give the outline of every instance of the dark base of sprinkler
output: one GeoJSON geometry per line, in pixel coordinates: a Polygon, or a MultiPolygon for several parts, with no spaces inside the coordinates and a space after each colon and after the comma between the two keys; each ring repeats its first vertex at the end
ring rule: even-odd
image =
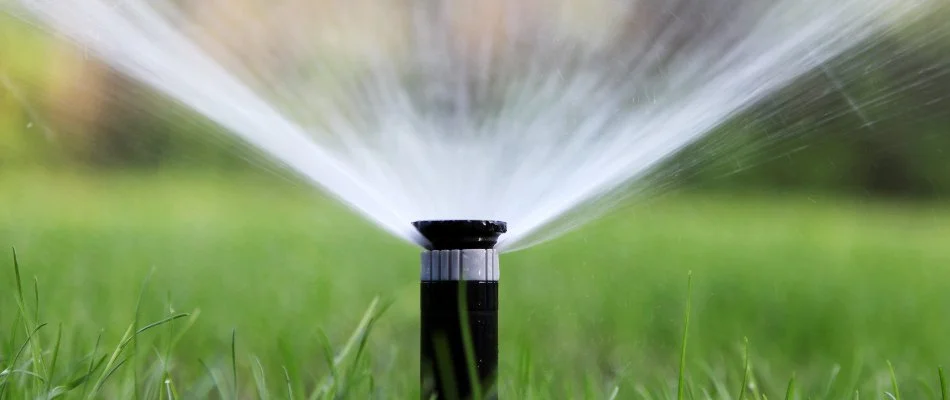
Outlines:
{"type": "Polygon", "coordinates": [[[496,379],[498,354],[498,281],[422,281],[421,286],[421,325],[422,399],[472,399],[476,384],[483,399],[496,399],[494,384],[496,379]],[[466,355],[465,337],[471,341],[471,359],[466,355]],[[473,368],[478,381],[472,382],[469,368],[473,368]]]}

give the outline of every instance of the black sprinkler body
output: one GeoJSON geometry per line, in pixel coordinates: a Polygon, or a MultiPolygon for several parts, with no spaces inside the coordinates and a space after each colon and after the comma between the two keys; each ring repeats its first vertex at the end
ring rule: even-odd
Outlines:
{"type": "Polygon", "coordinates": [[[483,398],[497,398],[495,387],[498,358],[498,253],[493,249],[500,235],[508,230],[505,222],[476,220],[444,220],[440,221],[419,221],[412,224],[430,243],[421,256],[421,371],[422,399],[471,399],[477,387],[483,398]],[[466,353],[466,339],[471,341],[471,357],[466,353]],[[475,382],[470,373],[470,368],[474,369],[475,382]]]}

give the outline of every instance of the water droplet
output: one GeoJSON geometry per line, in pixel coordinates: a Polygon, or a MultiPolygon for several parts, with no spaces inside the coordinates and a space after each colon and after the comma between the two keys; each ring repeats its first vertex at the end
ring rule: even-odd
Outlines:
{"type": "Polygon", "coordinates": [[[33,126],[33,122],[28,122],[26,126],[27,129],[31,129],[33,126]]]}

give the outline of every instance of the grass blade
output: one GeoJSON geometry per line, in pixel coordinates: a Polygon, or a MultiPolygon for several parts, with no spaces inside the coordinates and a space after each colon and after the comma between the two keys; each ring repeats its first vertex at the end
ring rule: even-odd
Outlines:
{"type": "MultiPolygon", "coordinates": [[[[178,343],[191,328],[195,323],[200,313],[200,309],[196,309],[190,313],[189,317],[177,331],[178,332],[172,335],[171,325],[169,325],[169,329],[168,331],[171,339],[167,341],[165,348],[165,354],[164,359],[168,360],[172,359],[172,350],[176,347],[178,343]]],[[[169,368],[169,364],[165,364],[163,368],[163,375],[162,379],[169,382],[171,379],[169,368]]],[[[173,391],[176,389],[173,383],[168,383],[173,391]]],[[[168,395],[174,395],[177,399],[177,392],[173,392],[168,395]]],[[[169,307],[169,313],[174,313],[174,310],[169,307]]]]}
{"type": "Polygon", "coordinates": [[[17,348],[16,342],[16,338],[19,326],[22,318],[19,314],[15,314],[13,322],[10,326],[9,331],[10,333],[7,339],[6,348],[5,354],[13,354],[15,349],[17,348]]]}
{"type": "Polygon", "coordinates": [[[98,385],[99,386],[107,380],[123,365],[128,361],[128,357],[119,362],[110,370],[106,372],[104,376],[101,380],[98,385]]]}
{"type": "Polygon", "coordinates": [[[282,366],[282,367],[284,374],[285,381],[287,388],[288,397],[286,397],[290,400],[294,399],[293,389],[290,376],[288,370],[286,366],[282,366]]]}
{"type": "Polygon", "coordinates": [[[14,367],[19,358],[26,348],[31,342],[34,336],[39,330],[48,324],[44,323],[38,326],[29,334],[17,353],[12,360],[10,365],[14,367]]]}
{"type": "Polygon", "coordinates": [[[832,368],[832,371],[830,377],[823,394],[822,398],[828,398],[831,396],[841,370],[841,366],[837,364],[832,368]]]}
{"type": "Polygon", "coordinates": [[[444,394],[449,398],[458,399],[460,395],[457,382],[454,381],[454,376],[453,365],[451,361],[449,342],[444,335],[437,335],[432,338],[435,353],[437,372],[440,376],[442,381],[444,394]]]}
{"type": "MultiPolygon", "coordinates": [[[[31,318],[24,295],[22,285],[22,278],[17,254],[15,248],[12,248],[13,260],[16,284],[17,292],[16,299],[21,318],[24,322],[24,328],[29,336],[33,336],[32,332],[36,330],[35,326],[39,323],[37,318],[31,318]]],[[[45,372],[49,371],[44,367],[42,347],[39,342],[39,337],[34,337],[28,341],[31,353],[32,362],[36,371],[45,372]]],[[[35,285],[35,291],[38,297],[38,292],[35,285]]]]}
{"type": "Polygon", "coordinates": [[[901,397],[897,380],[895,372],[891,362],[888,359],[887,363],[889,370],[893,393],[895,400],[901,400],[901,397]]]}
{"type": "Polygon", "coordinates": [[[530,347],[522,344],[521,355],[519,359],[518,387],[519,385],[518,394],[518,398],[523,399],[529,398],[531,394],[531,383],[532,377],[530,347]]]}
{"type": "Polygon", "coordinates": [[[471,332],[468,328],[469,322],[466,285],[466,281],[459,280],[459,321],[461,328],[463,346],[467,370],[471,384],[472,399],[482,400],[482,390],[481,383],[478,377],[476,367],[476,362],[474,354],[474,346],[471,332]]]}
{"type": "Polygon", "coordinates": [[[104,368],[104,372],[100,376],[89,395],[90,397],[94,396],[110,373],[114,364],[117,360],[125,344],[134,333],[133,331],[134,325],[130,325],[123,335],[119,345],[114,349],[109,359],[104,368]]]}
{"type": "MultiPolygon", "coordinates": [[[[191,328],[196,322],[200,314],[200,309],[196,309],[188,314],[188,320],[180,328],[177,333],[168,343],[165,354],[165,358],[171,358],[171,351],[191,328]]],[[[180,318],[184,316],[183,314],[175,314],[178,316],[174,319],[180,318]]]]}
{"type": "Polygon", "coordinates": [[[687,290],[687,300],[685,310],[680,357],[680,361],[678,379],[677,400],[685,400],[685,377],[688,331],[689,321],[691,309],[692,274],[692,271],[688,271],[687,290]]]}
{"type": "MultiPolygon", "coordinates": [[[[287,344],[289,343],[282,338],[278,338],[278,350],[280,354],[280,359],[283,360],[282,366],[284,370],[285,377],[287,381],[288,387],[292,389],[290,392],[297,393],[306,393],[306,389],[301,386],[303,380],[296,378],[302,374],[298,374],[297,364],[294,360],[298,360],[297,351],[287,344]]],[[[328,365],[332,364],[332,354],[331,352],[328,359],[331,360],[328,365]]]]}
{"type": "MultiPolygon", "coordinates": [[[[31,331],[28,335],[26,339],[12,360],[9,365],[11,369],[15,367],[17,362],[22,354],[28,346],[32,346],[33,339],[39,330],[48,324],[44,323],[38,326],[31,331]]],[[[5,385],[0,386],[0,399],[4,398],[6,393],[7,384],[3,384],[5,385]]],[[[30,375],[36,375],[31,372],[30,375]]]]}
{"type": "Polygon", "coordinates": [[[15,275],[15,281],[17,290],[17,294],[21,302],[23,302],[22,280],[19,266],[17,253],[15,246],[12,249],[13,262],[15,275]]]}
{"type": "Polygon", "coordinates": [[[19,369],[14,370],[3,371],[4,375],[10,375],[17,374],[26,375],[36,379],[41,382],[45,383],[46,381],[42,376],[31,371],[19,369]]]}
{"type": "Polygon", "coordinates": [[[238,382],[236,362],[236,329],[232,329],[231,352],[232,381],[233,385],[233,394],[234,398],[238,398],[238,382]]]}
{"type": "MultiPolygon", "coordinates": [[[[361,340],[362,335],[368,328],[374,319],[379,302],[379,298],[374,298],[362,317],[356,329],[339,352],[333,359],[331,369],[339,369],[343,362],[352,350],[361,340]]],[[[311,394],[308,398],[315,399],[323,395],[333,387],[334,383],[338,381],[335,377],[331,376],[325,379],[311,394]]]]}
{"type": "Polygon", "coordinates": [[[112,367],[122,352],[126,347],[136,336],[156,327],[172,321],[190,315],[186,313],[170,316],[147,325],[137,330],[134,330],[134,323],[129,326],[123,335],[118,346],[114,350],[107,363],[103,375],[97,381],[89,395],[90,396],[95,396],[102,384],[108,377],[119,365],[112,367]]]}
{"type": "Polygon", "coordinates": [[[785,400],[790,400],[794,399],[795,395],[795,374],[793,373],[788,383],[785,396],[785,400]]]}
{"type": "Polygon", "coordinates": [[[940,386],[941,400],[950,400],[950,395],[948,395],[948,388],[947,383],[944,372],[942,367],[938,367],[938,374],[940,386]]]}
{"type": "MultiPolygon", "coordinates": [[[[74,389],[80,385],[86,386],[92,375],[92,372],[96,370],[105,360],[105,356],[101,356],[97,361],[93,359],[88,373],[74,379],[65,385],[66,389],[70,390],[74,389]]],[[[85,396],[85,389],[80,396],[81,397],[85,396]]]]}
{"type": "MultiPolygon", "coordinates": [[[[94,371],[94,367],[98,369],[98,365],[95,364],[96,356],[102,337],[103,332],[100,329],[90,360],[90,362],[86,378],[83,383],[83,389],[81,393],[80,398],[84,398],[87,392],[89,379],[94,371]]],[[[99,363],[103,362],[105,358],[105,355],[100,359],[99,363]]]]}
{"type": "MultiPolygon", "coordinates": [[[[143,280],[140,287],[133,317],[133,327],[138,331],[140,313],[145,292],[149,282],[154,272],[154,268],[153,267],[143,280]]],[[[140,383],[139,382],[138,369],[133,366],[130,370],[133,380],[133,398],[138,400],[140,383]]],[[[133,365],[139,365],[138,350],[138,345],[137,334],[132,336],[131,341],[131,357],[133,361],[133,365]]]]}
{"type": "Polygon", "coordinates": [[[264,370],[259,358],[258,357],[254,357],[255,364],[256,368],[252,370],[258,394],[258,398],[262,400],[269,400],[269,392],[266,386],[266,379],[264,370]]]}
{"type": "Polygon", "coordinates": [[[223,386],[221,385],[221,381],[218,377],[207,365],[203,360],[199,359],[199,362],[205,370],[211,379],[214,387],[217,391],[220,398],[227,398],[223,386]]]}
{"type": "Polygon", "coordinates": [[[52,386],[54,378],[55,368],[59,355],[60,348],[62,336],[62,324],[59,324],[57,332],[57,337],[54,348],[51,361],[47,375],[47,386],[46,390],[47,394],[47,397],[51,397],[52,386]]]}
{"type": "Polygon", "coordinates": [[[739,400],[744,400],[744,398],[748,384],[749,368],[749,341],[747,337],[744,337],[743,344],[743,373],[740,387],[739,392],[737,398],[739,400]]]}
{"type": "Polygon", "coordinates": [[[166,378],[164,381],[166,396],[167,394],[167,400],[172,400],[178,396],[175,392],[174,388],[171,383],[171,379],[166,378]]]}
{"type": "Polygon", "coordinates": [[[615,385],[608,396],[608,400],[616,400],[619,393],[619,385],[615,385]]]}
{"type": "Polygon", "coordinates": [[[148,330],[167,323],[178,319],[186,317],[190,315],[189,313],[182,313],[170,316],[158,321],[149,324],[139,329],[135,332],[135,336],[141,334],[148,330]]]}
{"type": "Polygon", "coordinates": [[[392,302],[387,302],[376,311],[374,313],[361,334],[358,347],[346,376],[346,383],[343,388],[343,395],[353,385],[353,377],[357,376],[356,371],[365,353],[366,346],[368,342],[370,334],[375,324],[390,306],[392,302]]]}
{"type": "Polygon", "coordinates": [[[323,329],[318,328],[317,332],[325,362],[327,365],[330,375],[330,379],[337,380],[338,376],[337,366],[332,347],[329,338],[323,329]]]}
{"type": "Polygon", "coordinates": [[[39,321],[39,315],[40,303],[39,299],[38,280],[34,275],[33,279],[34,297],[34,321],[39,321]]]}

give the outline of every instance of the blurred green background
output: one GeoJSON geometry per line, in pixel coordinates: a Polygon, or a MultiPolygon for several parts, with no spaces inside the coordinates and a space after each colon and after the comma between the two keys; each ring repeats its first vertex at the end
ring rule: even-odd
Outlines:
{"type": "MultiPolygon", "coordinates": [[[[745,390],[751,396],[783,397],[792,376],[802,398],[843,398],[857,391],[878,397],[891,388],[889,360],[906,399],[938,396],[936,368],[950,359],[950,205],[943,200],[950,191],[950,95],[950,42],[946,12],[887,35],[812,74],[671,160],[655,177],[669,191],[633,202],[607,217],[553,242],[504,256],[502,292],[502,391],[510,398],[606,397],[617,388],[620,398],[667,398],[675,389],[689,271],[694,271],[688,359],[690,391],[697,397],[735,398],[743,381],[743,340],[748,338],[750,369],[745,390]]],[[[177,312],[200,310],[200,316],[172,351],[164,349],[187,324],[182,319],[143,336],[128,364],[102,390],[109,399],[160,393],[167,379],[186,397],[205,398],[230,378],[231,334],[237,332],[238,391],[251,398],[262,385],[254,374],[261,370],[266,391],[279,398],[310,391],[329,374],[321,338],[324,331],[334,352],[344,344],[375,296],[392,303],[372,332],[367,353],[355,371],[371,373],[373,381],[361,376],[356,397],[413,398],[418,360],[417,250],[387,236],[286,173],[267,168],[246,149],[213,132],[218,128],[157,97],[72,48],[60,45],[0,13],[0,244],[17,247],[29,313],[50,324],[38,337],[51,358],[58,325],[62,331],[61,362],[43,377],[65,383],[88,367],[90,354],[111,351],[133,320],[139,326],[177,312]]],[[[25,337],[16,302],[12,262],[0,262],[0,366],[7,367],[25,337]]],[[[6,388],[30,386],[28,375],[6,375],[6,388]]]]}

